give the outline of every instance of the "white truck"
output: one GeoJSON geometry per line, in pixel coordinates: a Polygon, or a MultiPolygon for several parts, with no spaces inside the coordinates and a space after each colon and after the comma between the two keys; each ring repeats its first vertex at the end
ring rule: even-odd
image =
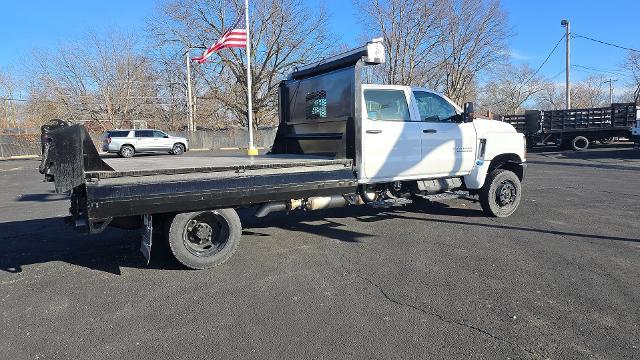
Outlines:
{"type": "Polygon", "coordinates": [[[138,160],[100,159],[85,129],[80,125],[65,126],[65,122],[55,121],[43,128],[45,142],[41,171],[49,181],[55,182],[56,192],[71,192],[70,223],[78,230],[95,234],[109,226],[144,229],[141,250],[149,260],[153,227],[162,229],[176,258],[187,267],[199,269],[208,268],[226,261],[237,247],[241,234],[241,224],[235,208],[255,207],[257,216],[285,216],[291,211],[362,205],[384,207],[404,205],[417,198],[434,199],[457,195],[477,196],[485,213],[490,216],[505,217],[515,212],[523,196],[521,184],[525,174],[525,138],[507,123],[477,118],[470,102],[462,109],[444,96],[423,88],[362,84],[361,73],[365,66],[373,66],[384,62],[384,49],[381,43],[374,41],[361,48],[297,69],[279,85],[279,126],[270,154],[254,157],[181,158],[170,164],[138,160]]]}

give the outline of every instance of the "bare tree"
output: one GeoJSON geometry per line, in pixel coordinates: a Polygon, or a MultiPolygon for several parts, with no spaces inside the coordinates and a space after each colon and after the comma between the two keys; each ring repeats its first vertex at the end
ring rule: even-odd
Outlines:
{"type": "Polygon", "coordinates": [[[508,36],[507,15],[502,8],[499,0],[448,0],[447,5],[447,17],[444,24],[444,36],[445,40],[441,54],[442,60],[442,71],[444,75],[444,94],[459,104],[469,99],[478,75],[492,66],[504,60],[505,54],[506,40],[508,36]]]}
{"type": "Polygon", "coordinates": [[[387,51],[388,61],[376,70],[380,72],[377,77],[387,84],[416,85],[423,85],[432,83],[440,75],[437,70],[440,60],[438,52],[444,41],[442,28],[445,7],[443,1],[435,0],[375,0],[371,1],[355,0],[356,6],[363,11],[360,21],[367,26],[366,31],[370,33],[382,35],[384,45],[387,51]]]}
{"type": "MultiPolygon", "coordinates": [[[[316,59],[331,50],[332,42],[326,28],[328,15],[322,8],[312,11],[296,0],[258,0],[252,2],[250,21],[252,55],[253,108],[256,126],[273,123],[277,116],[277,86],[287,72],[299,65],[316,59]]],[[[202,51],[213,44],[233,23],[242,13],[242,1],[200,0],[172,0],[162,5],[157,16],[150,20],[150,29],[156,39],[176,60],[182,55],[185,48],[196,48],[202,51]]],[[[202,66],[197,66],[194,72],[199,84],[200,101],[207,102],[207,108],[215,114],[233,118],[235,123],[246,126],[247,113],[245,53],[243,49],[226,49],[215,54],[202,66]]],[[[203,123],[199,115],[198,122],[203,123]]]]}
{"type": "Polygon", "coordinates": [[[560,83],[556,83],[551,81],[547,81],[543,83],[542,90],[536,94],[535,99],[535,108],[542,110],[557,110],[564,109],[565,105],[565,91],[564,84],[560,83]]]}
{"type": "MultiPolygon", "coordinates": [[[[90,33],[84,40],[35,57],[34,63],[30,66],[31,77],[37,80],[31,85],[30,94],[31,108],[45,111],[44,115],[55,114],[72,121],[89,123],[99,131],[108,128],[131,127],[135,121],[153,122],[158,93],[157,78],[150,60],[142,54],[133,36],[113,32],[102,38],[90,33]]],[[[48,119],[42,117],[41,122],[48,119]]]]}
{"type": "Polygon", "coordinates": [[[17,127],[17,108],[16,101],[14,98],[18,86],[17,81],[11,73],[0,71],[0,129],[11,127],[17,127]]]}
{"type": "Polygon", "coordinates": [[[640,103],[640,53],[632,51],[629,51],[627,55],[625,63],[624,62],[623,67],[631,73],[631,85],[634,89],[634,98],[636,103],[640,103]]]}
{"type": "MultiPolygon", "coordinates": [[[[609,95],[608,86],[604,84],[605,77],[598,75],[592,75],[582,80],[574,83],[571,88],[571,92],[572,108],[582,108],[601,107],[609,105],[609,95]]],[[[535,97],[535,107],[542,110],[554,110],[565,109],[565,84],[547,81],[543,83],[542,89],[535,97]]]]}
{"type": "Polygon", "coordinates": [[[360,21],[367,26],[366,32],[381,33],[388,52],[388,61],[383,68],[382,81],[389,84],[424,85],[441,91],[457,103],[474,98],[477,85],[477,77],[492,66],[504,60],[506,43],[508,32],[506,14],[498,0],[374,0],[370,2],[356,0],[356,4],[365,11],[360,21]]]}
{"type": "Polygon", "coordinates": [[[497,114],[516,114],[524,111],[523,106],[527,101],[531,100],[538,94],[542,92],[547,84],[542,77],[537,74],[526,64],[520,65],[506,64],[498,68],[493,74],[490,80],[483,86],[479,100],[482,108],[497,114]]]}
{"type": "Polygon", "coordinates": [[[599,75],[591,75],[583,80],[574,84],[571,89],[571,98],[572,108],[586,108],[608,106],[609,104],[609,96],[608,87],[604,85],[605,76],[599,75]]]}

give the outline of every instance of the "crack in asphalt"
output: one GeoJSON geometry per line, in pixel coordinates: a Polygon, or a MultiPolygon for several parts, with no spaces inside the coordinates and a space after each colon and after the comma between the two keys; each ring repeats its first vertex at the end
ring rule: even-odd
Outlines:
{"type": "Polygon", "coordinates": [[[392,298],[383,288],[368,278],[361,275],[342,266],[346,270],[358,278],[365,281],[378,290],[382,294],[384,298],[393,303],[400,306],[409,308],[420,312],[426,315],[438,318],[440,321],[470,329],[485,335],[498,341],[506,343],[523,351],[533,356],[544,359],[547,359],[548,357],[506,339],[502,338],[476,326],[454,320],[449,319],[442,315],[432,311],[428,311],[418,306],[392,298]]]}

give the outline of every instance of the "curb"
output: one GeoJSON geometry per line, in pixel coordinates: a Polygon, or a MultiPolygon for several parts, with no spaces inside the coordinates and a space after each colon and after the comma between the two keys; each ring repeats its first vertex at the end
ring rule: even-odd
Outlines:
{"type": "MultiPolygon", "coordinates": [[[[226,151],[239,150],[246,150],[249,148],[243,147],[224,147],[216,150],[219,150],[226,151]]],[[[256,147],[257,150],[263,150],[266,148],[262,147],[256,147]]],[[[209,150],[215,151],[216,149],[206,149],[209,150]]]]}
{"type": "Polygon", "coordinates": [[[17,156],[4,157],[0,157],[0,161],[20,160],[31,159],[36,159],[41,157],[38,155],[15,155],[17,156]]]}

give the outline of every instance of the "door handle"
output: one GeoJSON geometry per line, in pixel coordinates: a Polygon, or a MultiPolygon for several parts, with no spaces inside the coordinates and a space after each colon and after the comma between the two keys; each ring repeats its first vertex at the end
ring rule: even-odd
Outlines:
{"type": "Polygon", "coordinates": [[[379,134],[383,131],[379,130],[367,130],[366,133],[371,134],[379,134]]]}
{"type": "Polygon", "coordinates": [[[437,130],[435,129],[425,129],[421,131],[424,133],[437,133],[437,130]]]}

